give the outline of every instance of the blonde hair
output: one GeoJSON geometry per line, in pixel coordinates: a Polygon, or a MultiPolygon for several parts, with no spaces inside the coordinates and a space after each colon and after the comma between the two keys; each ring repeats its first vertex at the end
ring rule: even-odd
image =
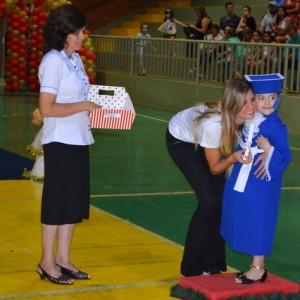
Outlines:
{"type": "Polygon", "coordinates": [[[221,148],[221,157],[226,157],[233,153],[236,147],[236,143],[239,136],[241,132],[242,125],[237,128],[235,122],[236,116],[242,109],[245,103],[245,99],[246,95],[249,91],[253,91],[252,85],[248,82],[244,80],[238,79],[232,79],[226,84],[223,92],[223,96],[221,102],[221,123],[222,127],[221,148]]]}

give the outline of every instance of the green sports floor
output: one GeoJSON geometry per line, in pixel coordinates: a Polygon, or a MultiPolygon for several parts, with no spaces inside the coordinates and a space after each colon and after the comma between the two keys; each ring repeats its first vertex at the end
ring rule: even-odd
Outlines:
{"type": "MultiPolygon", "coordinates": [[[[168,155],[165,145],[165,133],[168,121],[174,113],[165,112],[136,106],[137,115],[132,129],[128,131],[93,129],[95,144],[90,147],[91,159],[91,205],[95,207],[177,244],[183,245],[188,224],[196,204],[196,200],[190,187],[184,178],[168,155]]],[[[281,205],[273,253],[266,261],[268,271],[300,284],[300,178],[300,136],[290,136],[290,144],[292,151],[293,159],[284,176],[281,205]]],[[[33,158],[24,153],[25,146],[31,143],[39,128],[31,123],[31,113],[37,105],[37,95],[6,94],[0,91],[0,149],[19,159],[20,163],[14,167],[18,175],[23,168],[23,164],[33,158]]],[[[236,269],[246,269],[250,262],[250,257],[232,252],[228,247],[227,252],[228,265],[236,269]]],[[[12,161],[3,156],[0,151],[1,180],[9,180],[14,178],[4,178],[12,169],[12,161]]]]}

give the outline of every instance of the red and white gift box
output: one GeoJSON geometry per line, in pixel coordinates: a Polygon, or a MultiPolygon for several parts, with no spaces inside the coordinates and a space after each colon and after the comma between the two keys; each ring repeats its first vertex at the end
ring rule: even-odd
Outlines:
{"type": "Polygon", "coordinates": [[[126,91],[124,87],[109,86],[99,85],[90,85],[90,88],[88,96],[88,100],[98,104],[103,108],[94,110],[90,115],[91,128],[121,129],[131,129],[136,114],[131,100],[129,95],[126,91]]]}

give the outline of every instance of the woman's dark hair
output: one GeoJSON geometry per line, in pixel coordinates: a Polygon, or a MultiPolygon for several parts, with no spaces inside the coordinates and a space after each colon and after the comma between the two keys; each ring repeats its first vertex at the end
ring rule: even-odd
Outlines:
{"type": "Polygon", "coordinates": [[[284,11],[284,18],[288,16],[289,15],[285,6],[279,6],[277,10],[276,23],[278,25],[279,25],[280,19],[278,14],[278,10],[281,9],[284,11]]]}
{"type": "Polygon", "coordinates": [[[167,7],[164,11],[164,14],[170,14],[170,16],[168,19],[165,15],[164,19],[164,22],[169,19],[169,20],[174,21],[174,13],[172,9],[168,8],[167,7]]]}
{"type": "Polygon", "coordinates": [[[251,9],[250,6],[246,5],[245,5],[241,8],[244,9],[242,8],[247,8],[249,12],[250,13],[251,13],[251,9]]]}
{"type": "Polygon", "coordinates": [[[44,30],[45,45],[44,48],[45,53],[53,49],[60,51],[65,47],[66,39],[69,34],[75,33],[81,29],[86,26],[87,21],[85,15],[77,8],[70,4],[65,4],[53,10],[47,20],[44,30]]]}

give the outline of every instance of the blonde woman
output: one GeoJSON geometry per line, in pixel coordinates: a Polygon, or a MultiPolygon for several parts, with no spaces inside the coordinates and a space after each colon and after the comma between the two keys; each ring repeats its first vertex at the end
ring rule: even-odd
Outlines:
{"type": "Polygon", "coordinates": [[[194,190],[198,201],[198,205],[193,215],[189,225],[181,267],[181,275],[186,276],[195,276],[203,274],[217,274],[221,271],[226,271],[225,244],[219,232],[220,228],[222,199],[225,180],[225,171],[232,166],[234,162],[247,163],[251,162],[251,156],[243,160],[244,150],[234,152],[235,146],[242,127],[245,121],[253,118],[255,114],[254,102],[255,98],[250,84],[242,80],[231,80],[226,84],[220,105],[198,105],[179,112],[170,120],[166,136],[166,143],[170,155],[194,190]]]}

